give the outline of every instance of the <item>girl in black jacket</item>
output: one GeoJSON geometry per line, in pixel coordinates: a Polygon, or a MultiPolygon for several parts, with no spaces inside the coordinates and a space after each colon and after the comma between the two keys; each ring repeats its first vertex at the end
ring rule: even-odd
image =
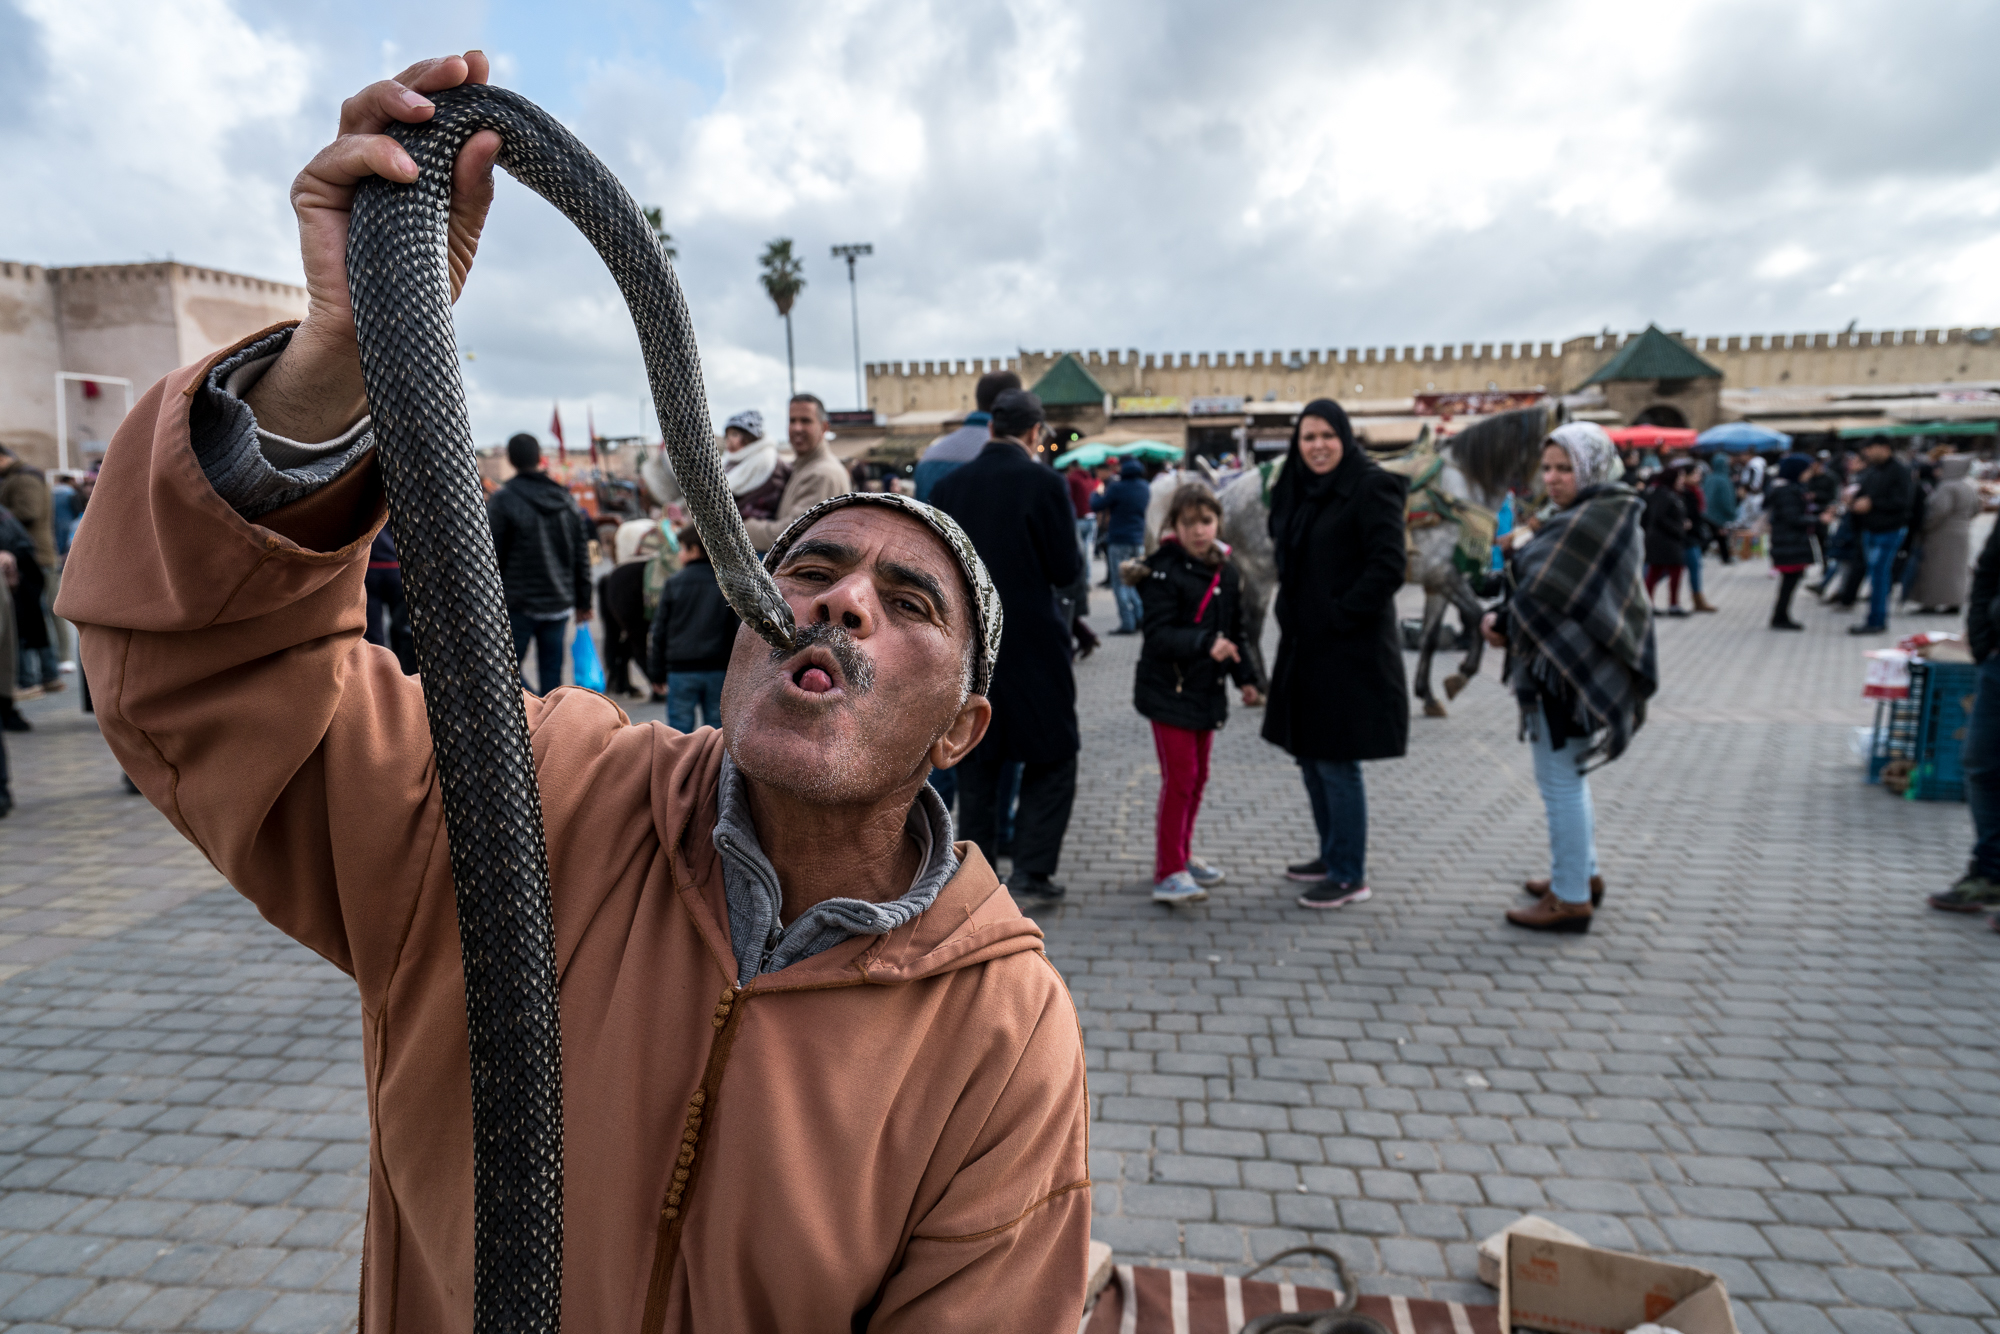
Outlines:
{"type": "Polygon", "coordinates": [[[1219,501],[1206,485],[1190,482],[1174,492],[1158,549],[1143,561],[1126,561],[1120,576],[1137,587],[1143,611],[1143,645],[1135,676],[1134,707],[1151,721],[1161,770],[1161,787],[1157,814],[1154,901],[1168,903],[1200,901],[1225,874],[1190,855],[1191,836],[1207,779],[1213,732],[1226,721],[1228,709],[1223,679],[1226,672],[1241,689],[1245,705],[1257,702],[1254,674],[1238,649],[1242,636],[1239,576],[1217,534],[1221,516],[1219,501]]]}

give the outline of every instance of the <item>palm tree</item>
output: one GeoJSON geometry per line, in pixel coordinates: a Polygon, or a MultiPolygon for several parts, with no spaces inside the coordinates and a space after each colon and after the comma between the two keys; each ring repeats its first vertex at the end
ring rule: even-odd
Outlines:
{"type": "Polygon", "coordinates": [[[666,257],[671,260],[677,259],[678,253],[677,249],[673,244],[673,237],[664,229],[663,210],[660,206],[642,208],[642,215],[652,230],[666,257]]]}
{"type": "Polygon", "coordinates": [[[797,296],[805,287],[802,262],[794,256],[791,238],[777,238],[770,243],[760,259],[763,269],[760,281],[786,323],[788,374],[792,393],[797,393],[792,329],[790,314],[797,296]]]}

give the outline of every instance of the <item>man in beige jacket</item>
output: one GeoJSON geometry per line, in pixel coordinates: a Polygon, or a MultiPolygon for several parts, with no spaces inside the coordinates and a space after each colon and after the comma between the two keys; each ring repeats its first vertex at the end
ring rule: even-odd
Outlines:
{"type": "Polygon", "coordinates": [[[852,491],[850,473],[825,443],[827,419],[824,403],[813,394],[794,395],[788,406],[788,437],[796,456],[774,520],[746,520],[745,526],[755,551],[767,551],[778,536],[794,520],[824,500],[852,491]]]}
{"type": "MultiPolygon", "coordinates": [[[[1001,630],[990,580],[951,521],[902,497],[850,495],[820,506],[775,540],[770,565],[807,641],[800,653],[776,655],[746,630],[735,642],[719,731],[635,726],[604,696],[570,688],[524,698],[546,825],[564,1042],[564,1327],[592,1331],[1070,1331],[1080,1318],[1090,1216],[1084,1071],[1078,1022],[1061,979],[977,848],[952,841],[949,818],[924,781],[976,745],[991,714],[983,695],[1001,630]]],[[[349,100],[341,133],[293,186],[312,305],[306,321],[261,333],[152,387],[113,439],[65,587],[106,739],[147,796],[272,923],[356,978],[372,1132],[361,1316],[369,1331],[471,1329],[473,1155],[463,976],[437,778],[420,685],[363,636],[366,554],[385,512],[341,262],[354,181],[371,172],[409,181],[416,170],[380,129],[431,115],[424,92],[486,77],[480,54],[426,62],[349,100]]],[[[453,269],[462,281],[483,222],[497,137],[482,133],[462,153],[454,178],[453,269]]]]}

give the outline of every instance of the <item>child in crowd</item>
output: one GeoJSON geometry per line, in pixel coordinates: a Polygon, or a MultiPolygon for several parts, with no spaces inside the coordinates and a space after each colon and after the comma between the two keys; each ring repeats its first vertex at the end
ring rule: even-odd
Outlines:
{"type": "Polygon", "coordinates": [[[1190,855],[1191,836],[1207,779],[1213,732],[1226,721],[1228,708],[1223,679],[1225,672],[1239,685],[1246,706],[1259,700],[1253,673],[1238,648],[1242,633],[1239,575],[1217,535],[1222,511],[1215,494],[1202,483],[1188,483],[1173,492],[1159,547],[1149,558],[1125,561],[1118,572],[1127,585],[1136,587],[1143,608],[1143,644],[1135,678],[1135,707],[1151,721],[1162,775],[1157,817],[1154,901],[1165,903],[1195,902],[1207,898],[1209,887],[1223,881],[1225,873],[1190,855]]]}

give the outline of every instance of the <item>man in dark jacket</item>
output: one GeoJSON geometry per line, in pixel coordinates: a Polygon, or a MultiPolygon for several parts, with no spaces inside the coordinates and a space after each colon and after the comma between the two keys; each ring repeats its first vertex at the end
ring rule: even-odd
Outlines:
{"type": "Polygon", "coordinates": [[[1104,512],[1107,519],[1108,562],[1120,624],[1117,635],[1138,633],[1144,611],[1137,591],[1117,576],[1122,561],[1139,558],[1143,554],[1146,537],[1145,519],[1151,498],[1151,490],[1145,479],[1143,463],[1137,458],[1126,458],[1121,465],[1118,480],[1107,484],[1091,501],[1092,510],[1104,512]]]}
{"type": "Polygon", "coordinates": [[[488,512],[517,659],[523,659],[530,639],[535,642],[542,695],[561,685],[565,627],[573,608],[579,625],[591,619],[591,594],[588,521],[566,489],[543,471],[540,447],[534,436],[522,432],[508,440],[507,455],[517,474],[488,500],[488,512]]]}
{"type": "Polygon", "coordinates": [[[703,724],[719,726],[722,688],[740,621],[723,595],[693,524],[675,533],[683,554],[683,567],[663,585],[648,637],[648,678],[666,684],[668,724],[676,730],[687,734],[697,728],[696,712],[699,707],[703,724]]]}
{"type": "Polygon", "coordinates": [[[960,832],[997,863],[1000,774],[1009,761],[1022,763],[1010,888],[1031,901],[1055,902],[1064,888],[1053,880],[1074,797],[1079,740],[1069,634],[1056,609],[1055,593],[1080,578],[1081,561],[1067,485],[1054,471],[1036,461],[1034,453],[1046,420],[1039,400],[1024,390],[1000,394],[993,408],[993,438],[977,457],[938,481],[931,502],[959,522],[991,574],[1002,604],[1005,631],[988,694],[994,712],[984,740],[959,767],[960,832]]]}
{"type": "MultiPolygon", "coordinates": [[[[1966,800],[1974,827],[1975,843],[1965,875],[1947,891],[1928,897],[1931,907],[1961,913],[2000,912],[2000,524],[1990,534],[1976,563],[1967,605],[1967,640],[1977,666],[1976,688],[1961,751],[1966,800]]],[[[2000,915],[1991,924],[2000,932],[2000,915]]]]}
{"type": "Polygon", "coordinates": [[[1887,630],[1891,586],[1895,559],[1905,537],[1916,489],[1910,469],[1895,457],[1891,441],[1883,436],[1869,438],[1862,452],[1869,465],[1858,480],[1858,492],[1849,507],[1859,530],[1863,557],[1869,584],[1869,615],[1866,621],[1849,629],[1853,635],[1874,634],[1887,630]]]}

